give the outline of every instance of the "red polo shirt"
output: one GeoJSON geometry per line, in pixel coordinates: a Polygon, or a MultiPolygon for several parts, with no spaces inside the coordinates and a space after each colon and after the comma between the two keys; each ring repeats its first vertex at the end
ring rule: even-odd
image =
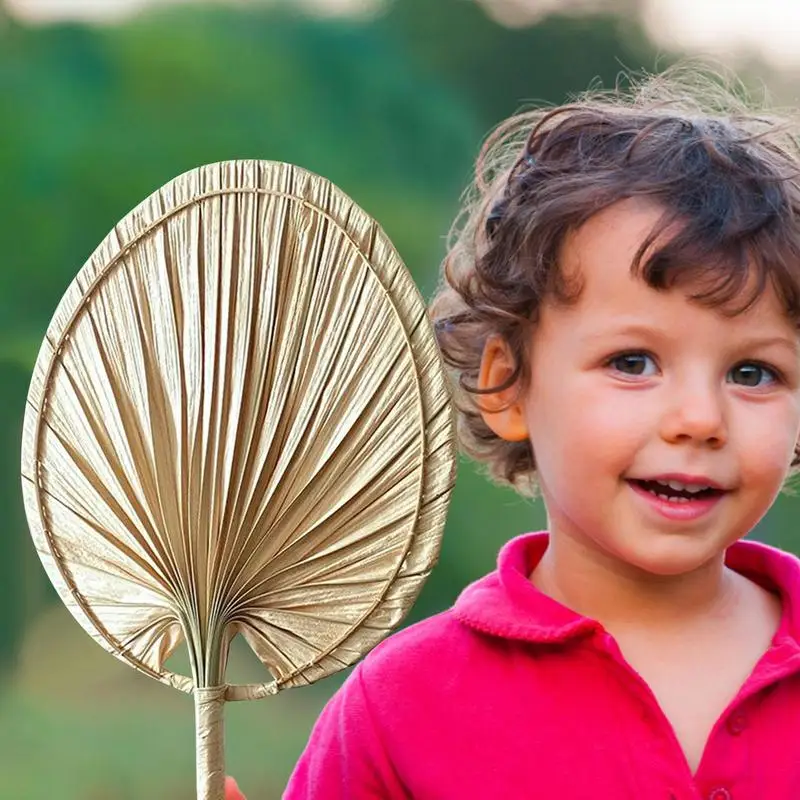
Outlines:
{"type": "Polygon", "coordinates": [[[800,800],[800,562],[790,555],[755,542],[739,542],[728,550],[728,566],[782,595],[783,617],[771,647],[713,729],[697,773],[692,775],[672,729],[645,683],[623,659],[613,639],[598,622],[580,616],[539,592],[527,578],[548,544],[546,533],[515,538],[501,550],[496,571],[467,588],[451,610],[404,630],[379,645],[359,665],[323,711],[285,792],[283,800],[359,800],[366,798],[545,800],[613,799],[666,800],[800,800]]]}

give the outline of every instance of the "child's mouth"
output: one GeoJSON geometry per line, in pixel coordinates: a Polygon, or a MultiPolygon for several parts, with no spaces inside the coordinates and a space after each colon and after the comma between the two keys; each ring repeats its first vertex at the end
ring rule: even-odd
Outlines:
{"type": "Polygon", "coordinates": [[[645,480],[631,479],[629,482],[657,497],[668,502],[685,503],[722,495],[724,491],[714,487],[695,484],[685,484],[681,485],[674,481],[645,480]]]}
{"type": "Polygon", "coordinates": [[[675,480],[662,480],[626,479],[628,483],[636,494],[646,502],[647,506],[669,520],[681,522],[689,522],[700,518],[712,510],[725,495],[726,491],[718,487],[696,483],[685,484],[675,480]]]}

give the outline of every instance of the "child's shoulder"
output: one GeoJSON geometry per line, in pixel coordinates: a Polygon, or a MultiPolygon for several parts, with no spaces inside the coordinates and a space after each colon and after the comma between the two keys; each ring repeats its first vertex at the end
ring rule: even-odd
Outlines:
{"type": "Polygon", "coordinates": [[[365,659],[369,673],[385,674],[397,670],[405,671],[413,665],[430,665],[433,658],[440,665],[453,663],[475,655],[477,651],[495,651],[499,643],[496,638],[479,631],[469,613],[475,593],[485,593],[498,583],[496,576],[491,574],[468,587],[450,608],[411,625],[391,635],[372,650],[365,659]]]}
{"type": "Polygon", "coordinates": [[[527,564],[547,543],[542,534],[526,534],[506,544],[499,554],[497,569],[467,586],[460,594],[451,608],[412,625],[394,634],[373,649],[362,663],[364,676],[384,683],[399,674],[406,681],[409,674],[451,673],[466,681],[473,676],[484,676],[513,658],[520,646],[551,638],[549,628],[563,626],[564,619],[552,619],[552,602],[546,599],[542,602],[527,576],[527,564]]]}
{"type": "MultiPolygon", "coordinates": [[[[429,714],[435,715],[442,724],[452,715],[452,709],[460,707],[466,702],[479,703],[486,686],[495,683],[508,669],[514,646],[502,637],[492,635],[475,627],[469,616],[465,616],[465,600],[478,588],[474,585],[467,589],[452,607],[394,633],[378,645],[360,662],[350,682],[350,690],[359,693],[371,709],[377,723],[404,729],[403,720],[413,720],[429,714]]],[[[493,576],[489,576],[478,583],[483,585],[494,582],[493,576]]]]}

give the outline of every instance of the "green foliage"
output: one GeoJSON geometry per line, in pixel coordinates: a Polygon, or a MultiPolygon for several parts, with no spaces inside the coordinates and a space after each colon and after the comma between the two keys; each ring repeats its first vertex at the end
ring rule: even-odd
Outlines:
{"type": "MultiPolygon", "coordinates": [[[[17,800],[143,800],[194,800],[193,776],[194,762],[193,712],[191,699],[164,687],[151,699],[119,702],[118,694],[88,709],[57,703],[46,703],[34,694],[17,693],[0,698],[0,772],[3,776],[3,796],[17,800]]],[[[290,693],[263,704],[230,704],[226,710],[227,765],[252,800],[277,800],[281,795],[291,769],[315,719],[324,704],[325,696],[307,696],[301,704],[290,693]]],[[[146,678],[139,675],[140,683],[131,685],[131,694],[147,698],[146,678]]]]}
{"type": "Polygon", "coordinates": [[[480,114],[481,123],[486,126],[495,125],[527,104],[558,104],[596,83],[613,89],[621,72],[664,69],[674,56],[656,53],[637,16],[553,14],[532,27],[506,28],[489,22],[480,4],[463,0],[395,0],[383,22],[386,28],[407,43],[411,57],[439,80],[443,79],[480,114]]]}
{"type": "Polygon", "coordinates": [[[0,415],[0,506],[3,510],[3,527],[0,531],[0,676],[13,664],[17,646],[23,634],[26,621],[39,610],[45,590],[45,586],[38,560],[30,542],[23,537],[25,526],[24,514],[20,496],[21,492],[18,465],[21,442],[21,422],[29,376],[28,370],[15,364],[0,361],[0,394],[4,401],[0,415]]]}
{"type": "Polygon", "coordinates": [[[457,193],[475,136],[473,118],[469,111],[430,81],[419,80],[395,47],[366,27],[326,24],[266,10],[234,13],[210,7],[204,10],[170,9],[119,28],[93,29],[66,25],[41,29],[9,28],[0,44],[0,166],[8,199],[0,223],[0,237],[8,266],[0,275],[0,346],[7,348],[11,332],[32,340],[42,329],[68,282],[111,226],[135,204],[172,177],[199,164],[233,158],[262,158],[295,162],[330,178],[381,220],[416,274],[431,272],[438,254],[438,238],[457,193]]]}

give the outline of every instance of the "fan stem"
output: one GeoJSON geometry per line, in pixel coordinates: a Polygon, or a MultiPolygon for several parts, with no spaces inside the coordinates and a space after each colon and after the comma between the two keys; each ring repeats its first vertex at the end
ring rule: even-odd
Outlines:
{"type": "Polygon", "coordinates": [[[224,800],[225,766],[224,741],[224,708],[226,687],[224,685],[208,688],[195,688],[193,692],[195,703],[197,800],[224,800]]]}

